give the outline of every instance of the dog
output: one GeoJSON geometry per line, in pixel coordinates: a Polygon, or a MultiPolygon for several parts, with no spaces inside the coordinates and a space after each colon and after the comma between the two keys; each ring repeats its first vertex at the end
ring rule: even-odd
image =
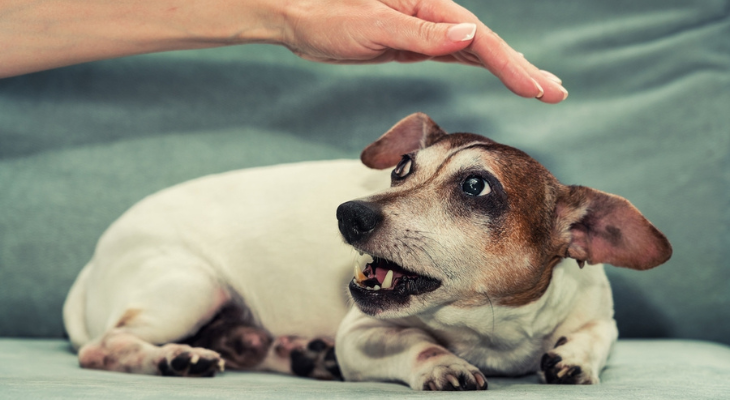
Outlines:
{"type": "Polygon", "coordinates": [[[601,262],[642,271],[667,262],[673,250],[666,237],[624,198],[586,187],[563,185],[536,161],[522,151],[472,133],[446,133],[424,113],[407,116],[362,152],[361,160],[313,162],[248,169],[200,178],[153,194],[128,210],[101,236],[93,256],[75,281],[64,305],[64,324],[83,368],[169,376],[212,376],[224,369],[271,371],[321,379],[400,382],[416,390],[485,390],[488,376],[538,373],[546,383],[596,384],[618,334],[609,284],[601,262]]]}

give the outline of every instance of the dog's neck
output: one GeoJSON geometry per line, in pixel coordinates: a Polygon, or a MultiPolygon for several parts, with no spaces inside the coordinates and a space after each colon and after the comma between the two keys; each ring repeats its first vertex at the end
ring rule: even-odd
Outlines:
{"type": "Polygon", "coordinates": [[[558,321],[564,318],[572,306],[570,291],[576,278],[575,274],[583,273],[573,259],[557,259],[546,266],[548,278],[544,288],[536,288],[534,293],[541,292],[534,300],[519,306],[509,305],[488,300],[479,304],[469,304],[457,302],[428,310],[408,319],[409,324],[416,323],[432,333],[445,343],[462,343],[467,336],[473,339],[467,341],[494,348],[512,348],[520,346],[526,340],[532,340],[550,334],[558,321]]]}

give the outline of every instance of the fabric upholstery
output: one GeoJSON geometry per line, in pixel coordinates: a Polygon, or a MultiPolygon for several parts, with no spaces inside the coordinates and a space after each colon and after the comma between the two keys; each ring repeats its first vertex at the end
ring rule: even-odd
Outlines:
{"type": "MultiPolygon", "coordinates": [[[[492,379],[493,396],[535,398],[564,396],[580,398],[614,397],[652,399],[728,397],[729,349],[716,343],[730,344],[730,59],[730,0],[573,1],[569,0],[469,1],[462,2],[531,61],[561,77],[571,97],[559,106],[515,97],[487,72],[475,68],[444,64],[337,66],[303,62],[283,48],[259,45],[149,55],[97,62],[0,80],[0,337],[63,338],[61,307],[70,285],[93,251],[97,239],[109,224],[136,201],[162,188],[203,175],[246,167],[315,159],[351,158],[401,118],[415,111],[425,111],[448,132],[471,131],[520,148],[546,165],[563,183],[589,186],[626,197],[670,238],[675,254],[667,264],[646,272],[607,267],[615,298],[617,319],[622,338],[674,338],[669,341],[624,341],[618,346],[599,387],[549,387],[534,385],[536,378],[492,379]]],[[[2,339],[0,345],[0,398],[156,398],[174,393],[179,398],[277,397],[345,397],[418,396],[400,385],[323,383],[272,375],[228,374],[216,380],[177,380],[80,370],[62,340],[2,339]]]]}
{"type": "Polygon", "coordinates": [[[488,392],[436,393],[420,393],[398,383],[325,382],[274,374],[235,372],[228,371],[214,378],[182,378],[135,375],[83,369],[78,368],[76,358],[69,350],[67,342],[60,340],[0,339],[0,399],[126,399],[153,399],[164,398],[187,399],[378,399],[389,398],[410,399],[414,398],[505,399],[553,399],[557,398],[657,400],[716,399],[726,398],[730,388],[730,346],[686,340],[634,340],[622,341],[616,346],[602,375],[601,385],[543,385],[535,375],[518,378],[504,378],[488,377],[489,387],[488,392]]]}

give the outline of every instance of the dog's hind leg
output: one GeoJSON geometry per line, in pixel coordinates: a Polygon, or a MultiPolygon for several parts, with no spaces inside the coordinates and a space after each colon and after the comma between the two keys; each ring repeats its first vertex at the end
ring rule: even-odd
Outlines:
{"type": "Polygon", "coordinates": [[[170,376],[212,376],[217,372],[223,370],[224,362],[216,352],[205,349],[178,344],[167,344],[158,346],[145,341],[133,334],[120,330],[113,330],[106,333],[103,337],[84,346],[79,351],[79,361],[82,368],[99,369],[111,371],[170,376]]]}
{"type": "Polygon", "coordinates": [[[267,331],[255,325],[247,309],[238,302],[225,305],[214,318],[192,336],[180,342],[195,347],[201,347],[215,351],[222,356],[228,368],[240,370],[252,370],[259,366],[266,357],[273,340],[267,331]]]}
{"type": "Polygon", "coordinates": [[[282,336],[274,338],[265,330],[254,325],[245,308],[233,303],[222,308],[216,316],[193,336],[180,342],[192,346],[214,350],[224,358],[227,368],[241,370],[271,371],[324,380],[342,379],[334,352],[334,341],[329,338],[317,338],[313,339],[294,336],[282,336]]]}
{"type": "Polygon", "coordinates": [[[79,362],[82,367],[115,371],[148,374],[183,376],[211,376],[223,368],[223,359],[217,352],[176,342],[195,333],[231,300],[228,292],[201,263],[188,257],[166,257],[139,263],[128,263],[113,265],[97,272],[96,279],[107,284],[87,285],[86,308],[92,340],[79,348],[79,362]]]}

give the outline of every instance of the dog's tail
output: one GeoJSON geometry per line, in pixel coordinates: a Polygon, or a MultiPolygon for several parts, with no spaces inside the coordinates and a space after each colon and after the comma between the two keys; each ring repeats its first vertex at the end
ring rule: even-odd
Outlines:
{"type": "Polygon", "coordinates": [[[90,341],[86,325],[86,296],[88,275],[91,269],[91,262],[89,262],[81,271],[71,288],[64,304],[63,311],[63,317],[65,328],[74,349],[77,350],[82,346],[90,341]]]}

